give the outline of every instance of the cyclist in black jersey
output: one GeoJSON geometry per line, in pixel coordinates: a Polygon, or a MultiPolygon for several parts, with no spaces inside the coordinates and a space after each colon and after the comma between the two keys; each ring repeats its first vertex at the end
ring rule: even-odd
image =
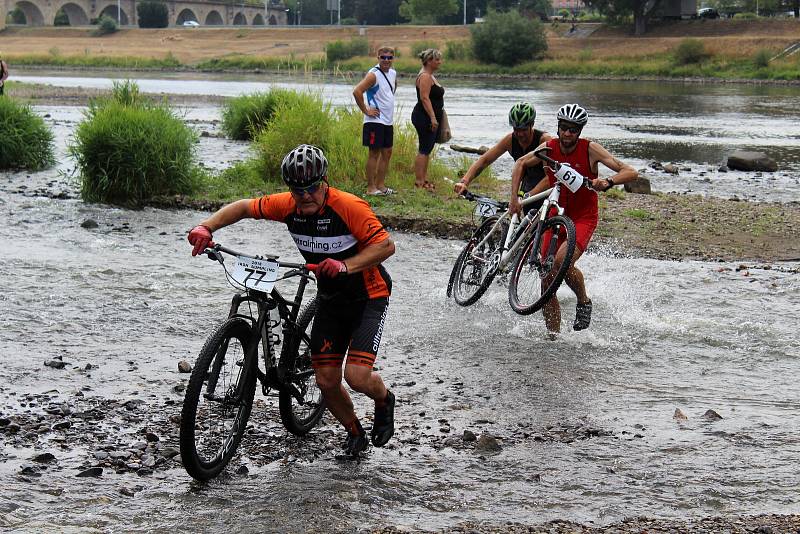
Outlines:
{"type": "MultiPolygon", "coordinates": [[[[524,155],[534,150],[542,143],[548,141],[553,138],[548,133],[534,128],[536,112],[532,104],[521,102],[513,106],[509,112],[509,125],[513,128],[512,132],[506,135],[493,147],[477,159],[470,167],[458,183],[454,184],[454,190],[458,195],[467,190],[470,183],[487,167],[505,153],[509,154],[515,161],[524,155]]],[[[520,187],[520,194],[526,193],[534,188],[546,175],[542,164],[527,168],[520,187]]],[[[527,209],[538,209],[542,202],[539,202],[527,209]]]]}
{"type": "Polygon", "coordinates": [[[342,366],[344,362],[344,379],[351,388],[368,396],[375,401],[375,416],[371,434],[372,443],[378,447],[385,445],[393,435],[395,398],[373,367],[384,327],[392,285],[391,279],[381,263],[396,251],[393,241],[368,204],[361,198],[329,186],[327,180],[327,160],[320,148],[302,144],[286,155],[281,166],[282,177],[291,191],[236,201],[223,207],[190,231],[188,238],[193,247],[192,255],[200,254],[212,241],[212,232],[246,218],[283,221],[306,262],[317,264],[318,306],[311,333],[310,349],[316,380],[330,411],[349,433],[343,449],[353,458],[367,447],[369,440],[355,413],[352,401],[342,382],[342,366]]]}

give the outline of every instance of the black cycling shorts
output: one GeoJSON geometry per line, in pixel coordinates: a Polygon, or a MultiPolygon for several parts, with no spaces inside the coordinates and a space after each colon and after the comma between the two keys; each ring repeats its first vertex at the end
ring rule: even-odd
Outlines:
{"type": "Polygon", "coordinates": [[[310,345],[313,368],[330,367],[341,367],[347,353],[347,365],[373,366],[379,347],[388,308],[388,297],[379,298],[349,303],[343,306],[340,302],[329,302],[321,301],[312,328],[310,345]]]}
{"type": "Polygon", "coordinates": [[[362,141],[363,145],[372,149],[391,148],[393,145],[393,126],[379,123],[368,122],[363,124],[362,133],[362,141]]]}

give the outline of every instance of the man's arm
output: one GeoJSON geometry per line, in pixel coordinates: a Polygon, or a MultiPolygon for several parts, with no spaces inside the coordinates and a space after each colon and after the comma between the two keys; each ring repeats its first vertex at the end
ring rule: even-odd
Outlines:
{"type": "Polygon", "coordinates": [[[395,248],[394,242],[390,237],[378,243],[372,244],[367,246],[355,255],[344,260],[348,274],[356,273],[381,263],[395,253],[395,248]]]}
{"type": "Polygon", "coordinates": [[[489,150],[478,158],[470,167],[458,183],[454,184],[454,190],[458,195],[467,190],[471,181],[477,177],[483,170],[497,160],[501,155],[509,150],[511,146],[511,138],[512,134],[508,134],[489,150]]]}
{"type": "MultiPolygon", "coordinates": [[[[538,164],[543,161],[534,155],[535,151],[544,147],[546,143],[541,143],[537,149],[524,155],[517,160],[514,166],[512,173],[511,198],[510,197],[509,210],[513,213],[520,213],[521,209],[518,194],[524,173],[527,168],[538,164]]],[[[543,181],[541,181],[532,191],[531,193],[537,192],[543,181]]],[[[542,191],[547,188],[541,188],[542,191]]]]}
{"type": "Polygon", "coordinates": [[[352,94],[358,107],[362,112],[364,114],[371,117],[376,117],[380,115],[380,111],[376,108],[369,107],[364,100],[364,92],[368,90],[369,88],[374,86],[377,81],[376,75],[372,72],[368,72],[365,76],[355,87],[352,94]]]}
{"type": "Polygon", "coordinates": [[[205,226],[212,232],[224,227],[235,223],[244,218],[253,218],[250,209],[250,205],[253,199],[242,199],[227,205],[221,208],[208,218],[200,223],[201,226],[205,226]]]}
{"type": "Polygon", "coordinates": [[[592,180],[592,187],[599,191],[603,191],[614,185],[622,184],[636,180],[638,177],[638,172],[631,166],[619,160],[613,156],[601,145],[595,142],[590,142],[588,149],[590,160],[590,165],[595,169],[598,162],[610,169],[616,172],[616,174],[607,179],[599,178],[592,180]]]}

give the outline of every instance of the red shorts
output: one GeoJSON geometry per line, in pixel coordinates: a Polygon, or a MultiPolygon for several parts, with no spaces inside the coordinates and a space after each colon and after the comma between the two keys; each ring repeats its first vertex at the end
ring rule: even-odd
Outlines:
{"type": "MultiPolygon", "coordinates": [[[[597,226],[599,220],[592,218],[573,219],[576,232],[576,246],[580,248],[581,253],[585,252],[597,226]]],[[[546,231],[543,237],[541,245],[541,252],[543,256],[546,254],[546,247],[550,239],[551,231],[546,231]]],[[[565,232],[562,228],[558,238],[558,248],[565,242],[565,232]]]]}

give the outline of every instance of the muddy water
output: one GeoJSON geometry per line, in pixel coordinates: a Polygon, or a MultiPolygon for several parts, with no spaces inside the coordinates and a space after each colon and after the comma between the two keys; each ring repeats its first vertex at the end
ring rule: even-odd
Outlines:
{"type": "MultiPolygon", "coordinates": [[[[578,102],[588,108],[591,119],[583,135],[597,140],[622,159],[643,170],[656,191],[698,193],[722,197],[785,202],[800,199],[800,86],[764,86],[741,84],[707,84],[668,82],[557,81],[471,82],[447,79],[446,72],[441,76],[446,88],[446,105],[454,134],[453,143],[472,146],[491,145],[508,132],[507,115],[509,107],[519,101],[533,101],[538,111],[537,127],[555,133],[555,112],[563,103],[578,102]],[[762,174],[719,170],[729,154],[738,149],[763,151],[778,163],[779,172],[762,174]],[[647,168],[651,161],[676,164],[680,170],[674,175],[647,168]]],[[[322,81],[316,78],[300,79],[271,76],[162,74],[156,79],[142,78],[140,73],[131,73],[145,92],[233,96],[265,90],[274,86],[316,91],[335,105],[352,105],[352,87],[358,80],[338,78],[322,81]]],[[[20,71],[19,80],[69,87],[107,88],[113,81],[106,77],[73,76],[63,73],[29,72],[20,71]]],[[[397,93],[401,121],[408,121],[416,98],[412,80],[401,77],[397,93]]],[[[499,177],[509,177],[513,162],[507,154],[493,166],[499,177]]],[[[446,148],[439,153],[449,157],[458,155],[446,148]]],[[[208,118],[218,116],[212,110],[208,118]]]]}
{"type": "MultiPolygon", "coordinates": [[[[225,315],[231,292],[215,263],[191,258],[184,235],[205,213],[153,210],[133,211],[80,203],[71,182],[55,171],[0,174],[0,238],[5,250],[0,259],[0,365],[0,418],[23,424],[15,434],[1,420],[0,526],[28,531],[264,532],[354,530],[388,524],[442,529],[466,521],[537,523],[556,518],[604,525],[631,516],[675,517],[797,511],[800,406],[795,379],[800,371],[800,280],[780,269],[739,268],[738,264],[658,261],[593,254],[582,259],[595,309],[591,329],[548,342],[539,316],[522,318],[509,311],[503,286],[496,284],[478,304],[464,310],[445,298],[444,286],[459,243],[395,233],[398,251],[386,264],[396,284],[379,361],[380,370],[399,398],[397,436],[386,449],[373,449],[360,464],[341,464],[332,459],[340,430],[329,418],[304,441],[288,437],[273,420],[264,433],[249,435],[228,475],[204,486],[192,483],[175,459],[161,464],[152,472],[107,468],[99,479],[75,477],[82,469],[99,464],[97,450],[136,448],[143,427],[158,432],[163,449],[175,443],[184,375],[177,373],[177,360],[195,358],[210,327],[225,315]],[[82,422],[78,414],[88,404],[128,403],[128,407],[82,422]],[[501,448],[494,451],[463,439],[465,431],[494,437],[501,448]],[[41,465],[31,458],[50,451],[57,460],[41,465]],[[52,431],[51,425],[70,420],[74,430],[52,431]],[[709,408],[723,416],[719,421],[702,417],[709,408]],[[61,370],[43,364],[57,359],[67,363],[61,370]],[[81,228],[88,218],[98,222],[98,228],[81,228]],[[70,407],[53,416],[52,407],[70,407]],[[678,408],[688,419],[673,418],[678,408]]],[[[300,258],[279,224],[248,222],[218,232],[215,238],[231,247],[300,258]]],[[[247,146],[207,137],[200,153],[206,165],[223,165],[247,146]]],[[[59,134],[60,157],[71,117],[63,109],[44,110],[59,134]]],[[[569,290],[561,290],[567,323],[572,320],[575,301],[569,290]]],[[[356,411],[369,421],[372,408],[356,396],[356,411]]],[[[197,128],[214,128],[202,118],[214,112],[196,108],[197,128]]],[[[264,421],[272,398],[253,417],[264,421]]]]}

